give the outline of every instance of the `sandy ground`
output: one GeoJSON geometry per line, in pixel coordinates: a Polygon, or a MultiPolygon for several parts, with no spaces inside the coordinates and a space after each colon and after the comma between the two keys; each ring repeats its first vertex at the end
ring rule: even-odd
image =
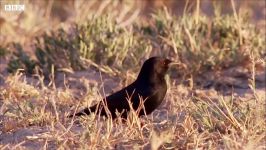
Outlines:
{"type": "MultiPolygon", "coordinates": [[[[61,73],[57,75],[55,80],[57,84],[55,84],[58,89],[64,89],[66,85],[78,99],[82,101],[82,97],[84,97],[86,93],[86,85],[96,85],[99,89],[103,89],[107,95],[119,89],[125,85],[120,78],[115,77],[111,77],[104,73],[100,74],[97,70],[89,69],[88,70],[76,72],[65,76],[61,73]]],[[[6,147],[11,146],[17,146],[21,145],[27,149],[38,149],[46,147],[50,149],[54,149],[55,141],[48,141],[44,139],[51,138],[53,131],[45,127],[33,126],[25,128],[19,128],[6,132],[0,131],[0,144],[6,147]],[[45,146],[50,145],[47,147],[45,146]]],[[[233,93],[235,95],[241,97],[245,99],[252,97],[252,91],[248,87],[247,82],[247,78],[242,78],[223,76],[223,78],[220,78],[216,84],[209,84],[213,82],[211,77],[209,82],[205,82],[208,84],[208,88],[198,89],[195,92],[199,91],[202,93],[207,93],[211,90],[215,90],[215,86],[221,87],[225,87],[229,84],[236,86],[233,88],[217,88],[216,92],[220,92],[224,95],[229,95],[233,93]],[[224,84],[223,86],[219,85],[222,81],[224,84]]],[[[166,96],[166,101],[149,117],[157,118],[158,123],[160,124],[160,118],[166,118],[168,109],[171,104],[168,100],[170,95],[166,96]]],[[[257,92],[262,95],[265,94],[265,72],[261,72],[256,76],[258,85],[257,92]]],[[[188,88],[184,88],[184,86],[176,85],[178,79],[171,79],[171,83],[175,83],[169,88],[176,89],[180,93],[179,97],[182,98],[182,94],[188,95],[189,91],[188,88]]],[[[83,130],[77,123],[70,129],[77,134],[83,130]]],[[[182,112],[178,112],[179,116],[172,116],[172,118],[168,116],[169,121],[177,119],[182,119],[182,112]]],[[[27,79],[30,84],[34,84],[37,80],[29,77],[27,79]]],[[[60,124],[56,124],[54,130],[63,130],[60,124]]],[[[3,116],[0,115],[0,123],[2,119],[3,121],[3,116]]],[[[0,86],[5,86],[2,79],[2,85],[0,86]]],[[[103,92],[100,93],[103,95],[103,92]]]]}

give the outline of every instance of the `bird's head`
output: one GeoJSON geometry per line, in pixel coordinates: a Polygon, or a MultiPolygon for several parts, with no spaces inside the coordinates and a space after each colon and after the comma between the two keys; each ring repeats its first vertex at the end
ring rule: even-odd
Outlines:
{"type": "Polygon", "coordinates": [[[161,57],[152,57],[148,59],[144,62],[144,63],[138,76],[138,79],[141,80],[148,80],[154,78],[164,78],[164,77],[167,72],[169,68],[169,66],[172,62],[171,60],[161,57]]]}

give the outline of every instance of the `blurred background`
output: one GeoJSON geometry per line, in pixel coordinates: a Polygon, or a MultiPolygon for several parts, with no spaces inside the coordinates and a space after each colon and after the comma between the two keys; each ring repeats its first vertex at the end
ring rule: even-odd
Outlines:
{"type": "Polygon", "coordinates": [[[265,109],[266,27],[266,0],[261,0],[0,0],[0,149],[76,149],[216,149],[231,149],[235,150],[246,149],[265,149],[266,135],[265,109]],[[168,87],[165,103],[148,118],[141,121],[133,119],[126,124],[114,121],[115,125],[108,120],[100,120],[92,116],[79,120],[77,125],[73,119],[66,119],[69,113],[82,106],[88,106],[102,99],[105,95],[118,90],[134,81],[144,61],[153,56],[164,56],[180,64],[170,68],[169,72],[166,76],[168,87]],[[24,5],[24,11],[5,11],[5,5],[24,5]]]}
{"type": "Polygon", "coordinates": [[[124,71],[141,65],[142,61],[153,55],[159,55],[173,58],[181,62],[187,69],[181,73],[174,73],[178,76],[196,76],[201,72],[222,70],[232,66],[241,66],[245,68],[251,68],[246,65],[252,63],[251,54],[260,61],[256,64],[261,64],[261,58],[265,58],[265,21],[266,13],[265,0],[187,0],[75,0],[1,0],[0,27],[0,54],[1,68],[0,72],[16,72],[16,70],[21,68],[30,74],[34,73],[37,65],[47,76],[51,71],[52,66],[57,70],[64,70],[68,69],[76,71],[82,70],[88,66],[93,66],[108,74],[118,75],[122,76],[124,71]],[[26,6],[24,11],[5,11],[4,8],[6,4],[18,4],[26,6]]]}
{"type": "Polygon", "coordinates": [[[237,12],[248,13],[252,22],[258,26],[264,29],[265,25],[266,9],[265,0],[233,0],[235,1],[227,0],[219,0],[215,1],[207,0],[134,0],[136,1],[128,0],[100,0],[102,1],[94,0],[36,0],[0,0],[1,7],[0,12],[0,23],[1,35],[0,40],[1,44],[5,43],[10,40],[17,41],[24,43],[26,39],[25,38],[31,39],[30,37],[43,31],[51,30],[60,25],[77,21],[84,21],[88,16],[97,15],[95,16],[105,13],[111,13],[119,23],[131,24],[136,19],[149,19],[152,13],[153,13],[160,9],[166,8],[172,14],[179,16],[183,15],[185,13],[192,13],[199,9],[201,13],[205,14],[209,17],[214,16],[214,3],[220,7],[222,14],[233,14],[232,1],[234,4],[237,12]],[[25,11],[21,12],[10,12],[4,11],[4,4],[25,4],[25,11]]]}

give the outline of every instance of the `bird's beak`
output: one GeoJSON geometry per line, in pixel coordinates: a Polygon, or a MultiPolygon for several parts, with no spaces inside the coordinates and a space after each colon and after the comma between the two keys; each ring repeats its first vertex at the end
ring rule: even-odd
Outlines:
{"type": "Polygon", "coordinates": [[[168,59],[165,60],[166,64],[166,65],[170,65],[173,61],[168,59]]]}
{"type": "Polygon", "coordinates": [[[179,68],[180,67],[185,68],[183,69],[187,69],[187,66],[185,64],[178,62],[171,61],[169,64],[169,67],[176,66],[179,68]]]}
{"type": "Polygon", "coordinates": [[[171,66],[176,65],[180,65],[182,63],[174,62],[173,61],[168,64],[171,66]]]}
{"type": "Polygon", "coordinates": [[[179,65],[182,64],[171,60],[167,60],[170,67],[171,66],[175,65],[179,65]]]}
{"type": "Polygon", "coordinates": [[[169,59],[166,60],[166,61],[169,67],[176,66],[174,65],[180,66],[184,65],[182,63],[173,61],[169,59]]]}

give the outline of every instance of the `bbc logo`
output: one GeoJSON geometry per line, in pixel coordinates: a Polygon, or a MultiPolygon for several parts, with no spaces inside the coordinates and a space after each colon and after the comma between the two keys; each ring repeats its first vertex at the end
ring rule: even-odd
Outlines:
{"type": "Polygon", "coordinates": [[[4,9],[6,10],[4,11],[24,11],[25,9],[25,5],[5,5],[4,9]]]}

